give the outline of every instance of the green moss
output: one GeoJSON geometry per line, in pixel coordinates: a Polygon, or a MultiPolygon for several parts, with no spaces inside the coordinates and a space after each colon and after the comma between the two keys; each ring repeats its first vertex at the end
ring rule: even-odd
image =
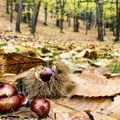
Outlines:
{"type": "Polygon", "coordinates": [[[1,42],[0,43],[0,47],[7,46],[8,45],[7,42],[3,41],[1,42]]]}
{"type": "Polygon", "coordinates": [[[120,61],[116,60],[114,60],[111,62],[112,63],[107,66],[109,70],[113,73],[120,73],[120,61]]]}

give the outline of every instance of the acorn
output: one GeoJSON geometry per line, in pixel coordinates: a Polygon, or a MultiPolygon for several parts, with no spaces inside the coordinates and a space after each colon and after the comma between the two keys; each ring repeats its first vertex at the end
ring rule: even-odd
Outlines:
{"type": "Polygon", "coordinates": [[[48,68],[45,70],[40,72],[40,77],[42,81],[47,82],[49,81],[53,73],[53,70],[49,68],[48,68]]]}
{"type": "Polygon", "coordinates": [[[47,117],[49,113],[50,109],[50,101],[46,100],[48,99],[42,98],[37,98],[35,99],[31,102],[30,107],[31,110],[33,115],[36,115],[40,118],[47,117]]]}
{"type": "Polygon", "coordinates": [[[1,85],[0,86],[0,98],[6,97],[9,96],[9,97],[14,95],[18,94],[17,90],[13,85],[9,84],[3,84],[1,85]]]}
{"type": "Polygon", "coordinates": [[[0,98],[0,113],[7,113],[12,112],[17,110],[21,107],[22,101],[21,103],[21,98],[17,95],[13,95],[15,96],[8,97],[0,98]]]}

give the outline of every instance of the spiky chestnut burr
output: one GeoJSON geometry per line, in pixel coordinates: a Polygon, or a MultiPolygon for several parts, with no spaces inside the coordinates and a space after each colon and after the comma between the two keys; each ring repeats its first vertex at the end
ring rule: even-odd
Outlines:
{"type": "Polygon", "coordinates": [[[69,65],[63,62],[64,61],[60,61],[56,63],[56,66],[53,73],[52,74],[49,81],[45,82],[40,78],[40,74],[43,69],[41,71],[41,67],[38,67],[31,70],[30,74],[27,75],[24,81],[24,82],[26,86],[26,90],[28,94],[31,99],[33,98],[42,97],[55,98],[64,97],[66,96],[75,88],[76,84],[72,81],[71,81],[68,79],[66,79],[67,74],[71,73],[71,69],[67,66],[69,65]]]}

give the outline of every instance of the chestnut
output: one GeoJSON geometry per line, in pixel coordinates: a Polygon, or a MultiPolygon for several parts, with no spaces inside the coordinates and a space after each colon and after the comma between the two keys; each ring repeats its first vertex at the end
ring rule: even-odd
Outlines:
{"type": "Polygon", "coordinates": [[[22,105],[26,103],[27,98],[26,97],[23,93],[19,93],[18,95],[21,99],[21,101],[22,105]]]}
{"type": "Polygon", "coordinates": [[[22,103],[21,102],[21,98],[17,95],[9,97],[0,98],[0,113],[7,113],[15,111],[19,109],[20,108],[22,103]]]}
{"type": "Polygon", "coordinates": [[[17,90],[13,85],[9,84],[1,84],[0,87],[0,98],[7,97],[8,96],[12,96],[18,94],[17,90]]]}
{"type": "Polygon", "coordinates": [[[40,73],[40,77],[42,81],[47,82],[49,81],[53,73],[53,72],[54,71],[49,68],[47,68],[47,69],[43,71],[40,73]]]}
{"type": "Polygon", "coordinates": [[[40,118],[47,117],[49,113],[50,109],[50,101],[46,100],[48,99],[42,98],[37,98],[35,99],[31,102],[30,107],[31,111],[35,114],[40,118]]]}

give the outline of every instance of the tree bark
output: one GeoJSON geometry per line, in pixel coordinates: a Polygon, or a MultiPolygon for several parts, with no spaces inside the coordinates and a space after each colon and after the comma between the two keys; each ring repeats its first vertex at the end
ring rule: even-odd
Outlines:
{"type": "Polygon", "coordinates": [[[63,33],[64,33],[63,28],[64,15],[64,8],[65,4],[64,0],[60,0],[60,5],[61,11],[61,15],[60,24],[61,22],[60,27],[60,32],[63,33]]]}
{"type": "Polygon", "coordinates": [[[20,27],[20,21],[22,8],[22,0],[19,0],[19,7],[17,15],[16,26],[16,32],[21,32],[20,27]]]}
{"type": "Polygon", "coordinates": [[[98,38],[97,36],[98,40],[103,41],[104,39],[103,25],[103,19],[102,21],[103,15],[103,4],[101,2],[100,4],[98,0],[96,3],[96,10],[97,8],[96,13],[98,14],[96,14],[98,18],[97,17],[98,30],[98,38]]]}
{"type": "Polygon", "coordinates": [[[10,18],[10,22],[12,22],[13,18],[13,0],[11,0],[11,11],[10,18]]]}
{"type": "Polygon", "coordinates": [[[118,0],[116,0],[116,36],[115,41],[119,41],[120,29],[120,15],[119,17],[120,12],[119,14],[120,10],[118,0]]]}
{"type": "Polygon", "coordinates": [[[58,0],[56,0],[56,26],[59,27],[60,27],[60,23],[59,14],[60,3],[59,5],[60,1],[58,0]]]}
{"type": "Polygon", "coordinates": [[[31,33],[34,35],[36,31],[37,19],[39,14],[40,4],[41,6],[41,2],[40,0],[38,4],[36,8],[36,0],[33,0],[33,5],[34,3],[33,8],[32,21],[32,28],[31,33]]]}
{"type": "Polygon", "coordinates": [[[9,0],[6,0],[6,13],[9,14],[10,13],[9,10],[9,0]]]}
{"type": "Polygon", "coordinates": [[[88,31],[88,11],[87,13],[88,7],[88,3],[87,1],[86,13],[85,17],[86,15],[86,31],[85,35],[87,35],[88,31]]]}
{"type": "Polygon", "coordinates": [[[44,24],[45,25],[47,26],[48,24],[47,20],[48,14],[48,7],[47,9],[48,3],[45,3],[45,8],[44,9],[45,13],[45,17],[44,24]]]}
{"type": "Polygon", "coordinates": [[[79,32],[79,19],[78,14],[76,10],[75,4],[75,0],[74,1],[74,32],[79,32]]]}

